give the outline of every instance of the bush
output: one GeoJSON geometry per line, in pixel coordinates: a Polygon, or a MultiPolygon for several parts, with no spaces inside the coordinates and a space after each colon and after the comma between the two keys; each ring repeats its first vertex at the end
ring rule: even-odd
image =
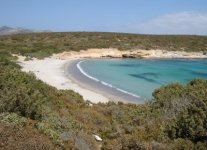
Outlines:
{"type": "Polygon", "coordinates": [[[191,80],[187,85],[183,86],[179,84],[173,84],[163,87],[159,89],[154,92],[154,99],[151,105],[154,109],[159,110],[163,117],[167,118],[165,131],[171,139],[175,139],[180,138],[192,140],[194,142],[199,142],[197,141],[204,142],[207,138],[207,101],[207,81],[201,79],[191,80]]]}
{"type": "Polygon", "coordinates": [[[20,116],[14,113],[1,113],[0,116],[0,121],[7,123],[10,123],[18,127],[24,127],[26,124],[26,120],[27,122],[26,118],[20,116]]]}

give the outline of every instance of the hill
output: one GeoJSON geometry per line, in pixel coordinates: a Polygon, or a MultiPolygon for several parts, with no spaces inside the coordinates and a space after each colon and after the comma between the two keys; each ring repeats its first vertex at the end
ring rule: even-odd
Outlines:
{"type": "Polygon", "coordinates": [[[0,149],[85,149],[101,149],[105,150],[112,149],[118,150],[141,149],[201,149],[205,150],[207,146],[207,111],[207,80],[199,79],[194,80],[185,85],[179,83],[175,83],[164,86],[154,91],[152,100],[148,103],[142,105],[128,104],[109,102],[105,104],[100,103],[96,104],[92,104],[86,101],[78,94],[69,90],[58,90],[37,79],[33,74],[29,74],[22,72],[20,66],[16,64],[16,58],[11,55],[13,53],[42,58],[49,55],[63,51],[86,49],[89,48],[116,47],[122,50],[126,49],[137,48],[149,44],[154,47],[165,48],[169,50],[173,50],[169,43],[178,44],[177,49],[182,50],[183,46],[188,47],[187,51],[194,50],[198,50],[195,45],[201,50],[206,50],[206,37],[198,36],[165,36],[143,35],[137,35],[113,33],[33,33],[32,34],[0,36],[0,129],[0,149]],[[98,135],[104,140],[100,142],[95,140],[94,135],[98,135]],[[136,42],[132,45],[133,38],[136,42]],[[143,41],[140,43],[136,41],[143,41]]]}
{"type": "Polygon", "coordinates": [[[0,26],[0,35],[6,35],[13,34],[28,33],[35,32],[32,30],[21,28],[14,28],[6,26],[2,26],[1,28],[0,26]]]}
{"type": "Polygon", "coordinates": [[[127,50],[142,49],[146,50],[153,49],[157,49],[173,51],[181,51],[194,52],[201,51],[207,54],[207,36],[180,35],[141,35],[137,34],[115,33],[108,33],[86,32],[63,32],[61,33],[30,33],[26,34],[12,35],[0,36],[0,51],[7,49],[7,51],[14,53],[19,53],[23,55],[34,57],[45,57],[50,55],[54,53],[57,53],[65,51],[69,51],[73,50],[74,51],[85,50],[91,48],[116,48],[120,50],[127,50]]]}
{"type": "Polygon", "coordinates": [[[4,26],[0,27],[0,35],[6,35],[21,34],[26,33],[41,32],[50,32],[46,30],[45,31],[43,30],[44,31],[36,30],[29,29],[23,28],[15,28],[7,26],[4,26]]]}

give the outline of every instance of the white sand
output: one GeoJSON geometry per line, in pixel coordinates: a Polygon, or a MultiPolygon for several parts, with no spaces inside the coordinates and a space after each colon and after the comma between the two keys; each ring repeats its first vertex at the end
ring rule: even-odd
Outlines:
{"type": "Polygon", "coordinates": [[[109,100],[108,99],[100,94],[94,92],[87,89],[85,89],[74,83],[68,78],[66,76],[64,70],[64,64],[69,63],[67,62],[71,61],[75,59],[59,60],[61,59],[51,58],[46,58],[43,60],[38,60],[36,59],[28,61],[24,61],[24,57],[19,57],[19,64],[23,67],[22,70],[22,71],[29,72],[33,72],[36,76],[39,79],[50,85],[55,87],[58,89],[64,89],[62,90],[68,89],[72,90],[82,95],[84,100],[88,100],[94,103],[102,102],[106,102],[109,100]]]}

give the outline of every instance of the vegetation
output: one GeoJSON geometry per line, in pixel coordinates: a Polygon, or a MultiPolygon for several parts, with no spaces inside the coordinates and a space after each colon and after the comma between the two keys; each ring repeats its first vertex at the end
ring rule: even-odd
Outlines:
{"type": "Polygon", "coordinates": [[[138,49],[147,49],[145,50],[153,49],[157,49],[183,51],[203,51],[205,54],[207,51],[207,36],[173,35],[140,35],[136,34],[116,33],[99,33],[93,32],[95,33],[83,32],[71,32],[67,33],[61,32],[63,33],[35,33],[15,35],[0,36],[0,51],[5,51],[5,50],[9,51],[13,53],[19,53],[23,55],[40,58],[48,56],[54,53],[73,50],[76,51],[83,50],[91,48],[117,48],[121,50],[138,49]]]}
{"type": "MultiPolygon", "coordinates": [[[[207,145],[207,80],[200,79],[196,79],[185,85],[177,83],[164,86],[154,91],[152,100],[148,103],[142,105],[128,104],[109,102],[105,104],[93,104],[84,101],[80,95],[70,90],[58,90],[50,86],[35,78],[33,74],[24,73],[20,70],[20,66],[15,63],[15,57],[11,56],[11,53],[19,53],[24,55],[41,57],[46,56],[66,49],[62,47],[63,41],[71,36],[75,36],[70,40],[77,43],[77,50],[82,49],[81,46],[84,42],[77,42],[76,40],[86,39],[90,37],[92,42],[97,37],[106,38],[110,34],[98,33],[50,33],[42,34],[30,34],[0,37],[0,121],[0,149],[85,149],[101,149],[106,150],[113,149],[124,149],[122,150],[134,149],[206,149],[207,145]],[[101,142],[95,141],[94,134],[99,136],[104,140],[101,142]],[[35,42],[42,42],[39,48],[35,49],[35,42]]],[[[186,40],[188,44],[190,38],[197,40],[205,41],[206,37],[188,36],[177,36],[186,40]]],[[[157,36],[131,35],[126,34],[126,38],[129,42],[134,40],[128,37],[147,37],[145,39],[152,39],[157,36]]],[[[104,40],[99,41],[86,44],[85,48],[93,47],[92,43],[96,43],[95,47],[102,46],[104,40]]],[[[119,37],[119,40],[123,40],[125,34],[116,34],[114,33],[112,37],[119,37]]],[[[152,44],[160,46],[158,42],[152,44]]],[[[175,38],[172,36],[166,36],[168,38],[175,38]]],[[[164,39],[165,35],[159,37],[164,39]]]]}

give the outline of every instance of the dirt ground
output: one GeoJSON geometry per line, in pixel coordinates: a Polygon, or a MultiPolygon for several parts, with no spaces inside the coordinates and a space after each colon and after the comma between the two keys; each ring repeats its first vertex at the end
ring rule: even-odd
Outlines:
{"type": "Polygon", "coordinates": [[[60,149],[60,148],[53,144],[51,140],[43,134],[40,133],[35,129],[29,126],[27,126],[23,128],[19,128],[9,124],[7,124],[0,122],[0,150],[43,150],[60,149]]]}

